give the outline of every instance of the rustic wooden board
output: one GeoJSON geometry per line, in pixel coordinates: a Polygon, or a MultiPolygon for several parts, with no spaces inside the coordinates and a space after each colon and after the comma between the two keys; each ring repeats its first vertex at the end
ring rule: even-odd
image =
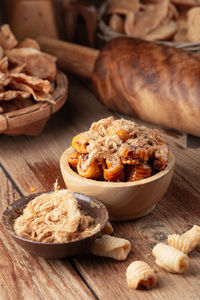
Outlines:
{"type": "MultiPolygon", "coordinates": [[[[199,184],[200,164],[200,149],[185,149],[185,135],[168,132],[166,138],[176,158],[176,168],[173,180],[168,191],[151,214],[138,220],[130,222],[114,223],[115,235],[127,238],[132,242],[132,251],[126,262],[116,262],[112,260],[91,256],[77,257],[72,259],[72,262],[86,282],[100,299],[196,299],[200,298],[199,280],[200,268],[200,247],[191,253],[191,265],[189,270],[183,275],[170,274],[156,267],[159,279],[157,287],[151,291],[134,291],[128,288],[125,281],[125,269],[131,261],[137,259],[145,260],[155,267],[154,259],[151,254],[151,250],[154,244],[159,241],[165,241],[168,234],[176,231],[181,233],[193,224],[200,224],[199,218],[200,212],[200,189],[199,184]]],[[[85,131],[93,121],[113,114],[99,103],[88,89],[84,87],[80,81],[72,77],[70,81],[70,93],[68,103],[54,116],[49,120],[47,125],[40,137],[12,137],[0,136],[0,162],[23,194],[29,194],[31,185],[38,191],[51,190],[57,177],[60,185],[64,187],[59,168],[59,159],[62,153],[70,144],[72,137],[79,132],[85,131]]],[[[56,269],[57,273],[56,278],[63,277],[64,271],[68,274],[70,270],[67,264],[59,265],[60,261],[51,261],[47,270],[56,269]]],[[[63,284],[68,285],[68,280],[66,275],[63,284]]],[[[77,296],[73,295],[74,299],[81,299],[77,296]]],[[[19,250],[22,256],[25,251],[19,250]]],[[[33,258],[27,254],[31,262],[33,258]]],[[[46,260],[42,260],[44,265],[46,260]]]]}

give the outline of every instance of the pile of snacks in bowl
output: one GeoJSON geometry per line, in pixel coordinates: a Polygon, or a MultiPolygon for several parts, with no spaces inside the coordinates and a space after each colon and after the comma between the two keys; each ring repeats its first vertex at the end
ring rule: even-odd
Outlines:
{"type": "Polygon", "coordinates": [[[119,182],[120,181],[135,181],[147,178],[166,168],[169,156],[169,149],[158,130],[152,130],[143,126],[138,125],[134,122],[123,119],[116,120],[112,117],[95,122],[94,122],[88,131],[81,133],[74,137],[72,141],[73,152],[68,156],[68,161],[70,165],[80,176],[91,179],[119,182]]]}
{"type": "Polygon", "coordinates": [[[111,117],[93,123],[88,131],[79,134],[72,139],[72,146],[65,150],[62,155],[60,161],[61,172],[66,185],[70,190],[93,197],[105,204],[109,212],[110,219],[117,221],[134,219],[148,214],[155,206],[158,201],[163,195],[167,189],[172,178],[174,163],[174,158],[163,138],[158,130],[152,129],[138,125],[134,122],[123,119],[117,120],[111,117]]]}

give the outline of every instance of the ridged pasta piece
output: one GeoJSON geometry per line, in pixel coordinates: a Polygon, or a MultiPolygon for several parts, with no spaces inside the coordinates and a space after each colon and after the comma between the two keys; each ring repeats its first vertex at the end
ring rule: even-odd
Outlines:
{"type": "Polygon", "coordinates": [[[146,262],[142,261],[133,261],[128,267],[126,271],[126,279],[129,287],[132,288],[136,289],[141,286],[143,286],[148,289],[150,289],[156,284],[157,278],[157,277],[154,271],[146,262]]]}
{"type": "Polygon", "coordinates": [[[107,223],[103,229],[102,228],[101,235],[103,235],[107,234],[108,235],[113,233],[113,228],[110,222],[107,222],[107,223]]]}
{"type": "Polygon", "coordinates": [[[157,145],[157,148],[155,152],[154,153],[154,159],[153,165],[154,169],[158,171],[163,170],[165,169],[167,165],[170,152],[169,149],[168,145],[164,144],[161,144],[157,145]]]}
{"type": "Polygon", "coordinates": [[[76,169],[78,164],[79,159],[81,156],[80,152],[79,154],[75,149],[74,151],[70,153],[68,157],[68,161],[70,165],[73,169],[76,169]]]}
{"type": "Polygon", "coordinates": [[[86,163],[87,165],[87,156],[83,156],[83,157],[79,159],[77,166],[77,171],[80,176],[90,179],[101,179],[102,177],[102,169],[100,165],[97,161],[95,161],[90,164],[85,166],[86,163]]]}
{"type": "Polygon", "coordinates": [[[153,249],[152,252],[156,259],[156,264],[162,268],[170,272],[175,273],[182,273],[186,271],[188,267],[189,261],[189,260],[188,256],[177,249],[159,242],[153,249]]]}
{"type": "Polygon", "coordinates": [[[191,229],[187,231],[183,234],[181,235],[185,238],[188,238],[194,242],[196,242],[196,245],[200,243],[200,226],[196,225],[194,225],[191,229]]]}
{"type": "Polygon", "coordinates": [[[146,163],[140,163],[134,166],[129,166],[128,170],[127,171],[127,181],[136,181],[150,177],[152,174],[152,170],[151,166],[146,163]]]}
{"type": "Polygon", "coordinates": [[[90,250],[92,254],[99,256],[108,257],[121,261],[126,259],[129,253],[131,248],[131,244],[128,240],[108,235],[103,235],[102,237],[98,238],[93,242],[91,247],[90,250]]]}
{"type": "Polygon", "coordinates": [[[114,156],[106,160],[105,163],[103,167],[104,171],[103,170],[103,175],[105,180],[113,182],[118,181],[124,181],[124,168],[119,157],[114,157],[114,156]]]}
{"type": "Polygon", "coordinates": [[[87,133],[83,132],[85,133],[81,133],[75,136],[72,140],[72,147],[78,152],[84,154],[88,153],[87,148],[89,140],[88,135],[87,137],[87,133]]]}
{"type": "Polygon", "coordinates": [[[187,254],[193,250],[196,247],[197,243],[196,241],[190,240],[189,238],[182,236],[184,235],[173,234],[168,236],[168,245],[180,250],[182,252],[186,254],[187,254]]]}

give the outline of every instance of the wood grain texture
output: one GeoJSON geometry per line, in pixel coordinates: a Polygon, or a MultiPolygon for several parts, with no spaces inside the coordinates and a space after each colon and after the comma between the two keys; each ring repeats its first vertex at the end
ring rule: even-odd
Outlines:
{"type": "MultiPolygon", "coordinates": [[[[0,275],[0,299],[11,300],[20,299],[51,299],[53,300],[70,298],[71,299],[95,299],[90,290],[85,285],[70,263],[66,260],[48,260],[41,257],[37,258],[29,254],[16,244],[3,228],[0,222],[0,266],[1,270],[0,275]]],[[[19,198],[19,194],[5,175],[1,167],[0,168],[0,176],[1,180],[0,187],[0,210],[4,211],[8,205],[19,198]]]]}
{"type": "MultiPolygon", "coordinates": [[[[176,232],[181,233],[189,228],[194,224],[200,225],[199,221],[200,209],[200,191],[198,174],[200,173],[200,149],[185,149],[185,136],[172,132],[164,133],[176,158],[175,174],[167,192],[152,213],[145,217],[131,222],[114,223],[114,235],[129,239],[132,244],[131,254],[125,262],[116,262],[110,259],[106,259],[89,255],[83,257],[79,256],[72,259],[73,264],[79,271],[81,275],[98,297],[105,300],[116,299],[176,299],[190,299],[195,300],[200,298],[199,280],[200,268],[200,251],[199,247],[190,254],[190,268],[185,274],[181,275],[170,274],[156,267],[158,271],[158,284],[156,288],[150,291],[135,291],[128,288],[125,279],[126,268],[131,261],[138,259],[143,260],[155,267],[154,261],[151,250],[155,243],[162,241],[167,242],[167,235],[176,232]]],[[[0,136],[0,161],[24,194],[29,194],[31,185],[38,191],[52,190],[54,182],[58,177],[59,184],[64,187],[59,167],[59,160],[62,152],[70,145],[72,137],[78,133],[87,130],[92,121],[112,115],[112,113],[98,102],[89,90],[82,85],[78,79],[70,77],[70,91],[69,100],[66,104],[48,123],[40,137],[16,137],[0,136]]],[[[13,268],[20,263],[35,266],[35,272],[39,272],[42,279],[41,296],[43,294],[47,280],[52,289],[52,293],[60,293],[62,299],[63,291],[69,288],[68,282],[73,279],[67,276],[69,270],[66,261],[47,261],[39,258],[37,265],[33,264],[34,258],[20,249],[13,268]],[[57,278],[62,278],[58,283],[57,278]],[[25,255],[27,259],[21,259],[25,255]]],[[[33,273],[25,269],[19,280],[23,280],[28,276],[34,278],[33,273]]],[[[75,297],[75,290],[78,285],[71,287],[71,298],[75,297]]],[[[40,284],[34,279],[35,289],[40,284]]],[[[81,285],[79,293],[86,291],[81,285]]],[[[4,242],[8,243],[7,237],[4,242]]]]}

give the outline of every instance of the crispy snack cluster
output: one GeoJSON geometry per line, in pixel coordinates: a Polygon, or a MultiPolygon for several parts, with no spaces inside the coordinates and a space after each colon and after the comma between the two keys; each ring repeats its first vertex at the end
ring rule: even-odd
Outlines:
{"type": "Polygon", "coordinates": [[[111,117],[93,123],[88,131],[79,134],[73,138],[72,143],[74,150],[69,156],[68,161],[70,165],[80,176],[92,179],[110,181],[116,182],[121,181],[137,181],[151,176],[157,172],[166,168],[169,156],[169,149],[158,130],[152,130],[143,126],[138,125],[134,122],[123,119],[115,120],[111,117]]]}
{"type": "Polygon", "coordinates": [[[109,25],[114,31],[131,36],[151,41],[164,40],[171,40],[175,42],[200,42],[200,6],[200,0],[146,0],[142,1],[138,0],[112,0],[105,14],[109,15],[109,25]]]}
{"type": "MultiPolygon", "coordinates": [[[[47,101],[54,104],[55,102],[51,94],[52,90],[53,82],[55,80],[57,71],[56,66],[56,58],[40,51],[40,47],[36,41],[28,38],[19,43],[11,31],[9,25],[5,24],[0,29],[0,101],[8,101],[16,99],[27,99],[31,97],[36,101],[47,101]]],[[[4,110],[0,107],[0,114],[4,110]]]]}

